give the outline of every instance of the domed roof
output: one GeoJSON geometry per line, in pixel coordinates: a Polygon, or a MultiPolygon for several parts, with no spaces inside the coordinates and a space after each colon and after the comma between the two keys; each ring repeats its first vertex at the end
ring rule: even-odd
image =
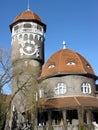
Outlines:
{"type": "Polygon", "coordinates": [[[17,16],[16,17],[14,20],[14,22],[15,22],[22,19],[22,20],[27,19],[31,19],[36,20],[40,22],[42,22],[41,18],[36,14],[34,13],[29,9],[25,11],[24,12],[17,16]]]}
{"type": "Polygon", "coordinates": [[[44,66],[42,70],[41,78],[45,78],[59,75],[68,74],[88,74],[95,75],[95,74],[90,64],[89,63],[84,57],[77,53],[69,49],[63,49],[59,51],[52,55],[48,60],[44,66]]]}

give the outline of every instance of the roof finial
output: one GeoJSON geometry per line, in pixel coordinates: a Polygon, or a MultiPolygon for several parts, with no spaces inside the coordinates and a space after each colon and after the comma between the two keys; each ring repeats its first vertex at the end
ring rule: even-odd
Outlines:
{"type": "Polygon", "coordinates": [[[28,0],[28,5],[27,9],[30,10],[30,1],[28,0]]]}
{"type": "Polygon", "coordinates": [[[63,49],[66,49],[66,42],[64,40],[62,44],[63,44],[63,49]]]}

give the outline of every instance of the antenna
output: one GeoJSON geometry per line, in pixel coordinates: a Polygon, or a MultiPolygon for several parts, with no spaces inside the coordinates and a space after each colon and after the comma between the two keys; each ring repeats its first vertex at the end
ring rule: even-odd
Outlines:
{"type": "Polygon", "coordinates": [[[28,0],[28,5],[27,9],[30,10],[30,1],[28,0]]]}
{"type": "Polygon", "coordinates": [[[64,40],[62,44],[63,44],[63,49],[66,49],[66,42],[64,40]]]}

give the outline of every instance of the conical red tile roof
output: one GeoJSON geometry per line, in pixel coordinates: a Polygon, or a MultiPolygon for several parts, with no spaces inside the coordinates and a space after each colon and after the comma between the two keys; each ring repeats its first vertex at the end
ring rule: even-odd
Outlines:
{"type": "Polygon", "coordinates": [[[28,10],[25,11],[19,15],[15,17],[14,22],[15,22],[22,19],[22,20],[27,19],[31,19],[36,20],[40,22],[42,22],[41,18],[36,14],[32,12],[32,11],[28,9],[28,10]]]}

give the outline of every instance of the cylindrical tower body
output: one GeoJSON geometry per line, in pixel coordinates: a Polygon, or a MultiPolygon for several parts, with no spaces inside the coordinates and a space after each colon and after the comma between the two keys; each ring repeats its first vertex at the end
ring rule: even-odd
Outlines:
{"type": "MultiPolygon", "coordinates": [[[[12,88],[12,92],[14,96],[12,104],[13,109],[14,107],[13,111],[15,110],[19,113],[17,118],[18,122],[22,123],[21,122],[22,118],[23,120],[22,113],[23,113],[29,109],[28,106],[28,98],[35,90],[37,86],[37,80],[41,73],[41,69],[44,62],[44,43],[45,39],[44,38],[44,34],[46,31],[46,26],[42,21],[40,17],[28,9],[29,10],[27,10],[19,15],[15,18],[13,23],[10,26],[10,27],[12,34],[12,43],[11,41],[12,49],[12,59],[13,71],[12,88]],[[20,115],[21,113],[21,117],[20,115]]],[[[12,118],[14,118],[14,116],[12,113],[12,118]]],[[[31,99],[29,100],[33,100],[31,95],[31,99]]]]}

